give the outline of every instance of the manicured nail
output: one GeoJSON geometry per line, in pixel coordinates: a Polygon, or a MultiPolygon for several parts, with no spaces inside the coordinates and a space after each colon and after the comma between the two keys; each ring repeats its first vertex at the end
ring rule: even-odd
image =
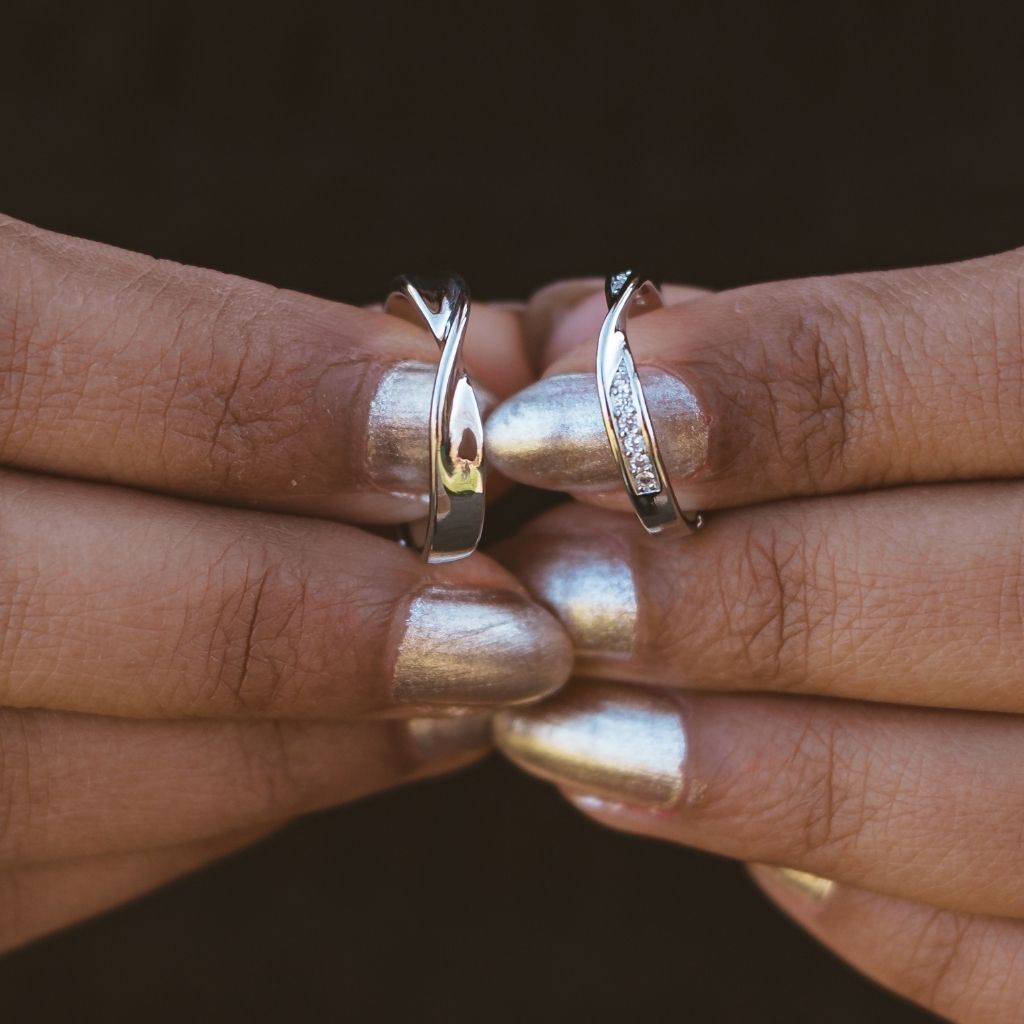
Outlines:
{"type": "Polygon", "coordinates": [[[409,704],[507,705],[537,699],[553,692],[567,680],[572,666],[572,646],[563,629],[546,610],[514,592],[494,590],[473,590],[449,587],[433,587],[414,595],[402,624],[393,674],[393,696],[396,701],[409,704]]]}
{"type": "MultiPolygon", "coordinates": [[[[437,365],[415,362],[403,362],[390,368],[382,375],[370,404],[367,430],[366,463],[367,476],[373,485],[398,497],[426,502],[429,492],[429,422],[431,401],[437,365]]],[[[496,403],[494,397],[478,385],[473,385],[482,414],[486,416],[496,403]]]]}
{"type": "Polygon", "coordinates": [[[638,598],[633,572],[625,553],[607,538],[552,538],[538,537],[516,566],[517,575],[535,598],[554,613],[569,634],[579,659],[628,657],[636,648],[638,598]]]}
{"type": "Polygon", "coordinates": [[[755,866],[757,872],[770,877],[803,899],[816,904],[823,903],[833,895],[836,885],[834,881],[805,871],[781,866],[759,864],[755,866]]]}
{"type": "Polygon", "coordinates": [[[671,699],[645,691],[587,684],[533,708],[499,713],[495,718],[495,738],[502,751],[523,768],[543,778],[573,789],[629,805],[664,807],[677,803],[684,794],[687,742],[680,707],[671,699]]]}
{"type": "Polygon", "coordinates": [[[406,721],[406,727],[416,758],[426,763],[433,763],[466,754],[485,751],[491,744],[491,721],[489,717],[476,715],[456,718],[414,718],[406,721]]]}
{"type": "MultiPolygon", "coordinates": [[[[500,405],[487,421],[487,440],[492,463],[510,478],[535,486],[563,490],[601,492],[621,487],[621,479],[607,440],[593,374],[576,373],[550,376],[527,388],[500,405]]],[[[691,390],[676,377],[660,371],[641,373],[645,396],[658,438],[659,448],[670,475],[679,480],[694,474],[708,459],[709,433],[708,421],[691,390]]]]}

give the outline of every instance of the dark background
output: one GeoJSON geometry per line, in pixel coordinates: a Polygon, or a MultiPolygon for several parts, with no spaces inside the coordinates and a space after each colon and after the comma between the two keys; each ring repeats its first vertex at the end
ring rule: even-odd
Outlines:
{"type": "MultiPolygon", "coordinates": [[[[1024,242],[1024,130],[1019,29],[995,5],[678,3],[674,5],[359,3],[222,6],[206,3],[55,4],[37,1],[0,7],[0,210],[47,227],[354,302],[375,300],[393,273],[409,268],[459,268],[482,298],[522,297],[553,277],[602,273],[639,259],[669,278],[723,288],[752,280],[969,257],[1024,242]]],[[[546,788],[493,761],[462,776],[312,818],[250,852],[123,909],[0,960],[0,1011],[5,1021],[502,1021],[909,1022],[930,1019],[862,981],[773,912],[733,864],[601,831],[574,814],[546,788]]]]}

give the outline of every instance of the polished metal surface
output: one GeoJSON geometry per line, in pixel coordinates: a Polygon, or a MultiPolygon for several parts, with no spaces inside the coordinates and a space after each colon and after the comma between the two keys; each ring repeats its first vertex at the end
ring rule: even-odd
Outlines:
{"type": "Polygon", "coordinates": [[[482,532],[485,512],[483,424],[477,399],[463,363],[462,348],[470,310],[470,295],[464,282],[456,275],[433,277],[406,275],[397,279],[385,304],[386,311],[427,327],[441,350],[430,403],[429,420],[424,424],[429,438],[430,505],[421,550],[425,560],[432,563],[450,562],[466,557],[475,550],[482,532]]]}
{"type": "Polygon", "coordinates": [[[609,310],[601,329],[597,348],[596,367],[600,405],[609,445],[636,514],[647,532],[655,534],[680,524],[694,532],[705,523],[701,513],[684,513],[679,509],[661,457],[642,388],[632,356],[626,331],[629,315],[658,308],[663,304],[660,293],[652,281],[633,270],[608,276],[605,292],[609,310]]]}

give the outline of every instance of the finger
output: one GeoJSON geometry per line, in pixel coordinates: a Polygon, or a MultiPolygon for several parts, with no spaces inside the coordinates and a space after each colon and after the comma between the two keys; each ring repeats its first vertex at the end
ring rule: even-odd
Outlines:
{"type": "Polygon", "coordinates": [[[482,555],[451,566],[428,566],[394,542],[345,526],[317,520],[216,508],[131,491],[7,472],[0,474],[0,637],[0,704],[12,707],[42,707],[148,718],[217,717],[348,718],[454,705],[492,705],[538,698],[564,683],[572,661],[568,640],[552,616],[528,599],[513,577],[482,555]]]}
{"type": "MultiPolygon", "coordinates": [[[[1024,250],[950,266],[763,285],[702,297],[635,319],[629,334],[663,457],[682,506],[703,509],[904,483],[1016,476],[1024,471],[1021,335],[1019,311],[1024,250]]],[[[611,495],[622,504],[621,480],[610,452],[596,397],[594,367],[596,337],[592,336],[549,366],[546,378],[505,402],[489,420],[490,453],[501,471],[522,482],[584,494],[611,495]]]]}
{"type": "MultiPolygon", "coordinates": [[[[542,371],[579,346],[595,341],[607,311],[603,280],[595,278],[558,281],[536,292],[525,308],[524,315],[527,348],[532,355],[535,368],[542,371]]],[[[663,287],[662,293],[665,305],[673,305],[710,294],[708,290],[691,286],[669,284],[663,287]]]]}
{"type": "Polygon", "coordinates": [[[1020,884],[1020,808],[1024,793],[1017,768],[1024,753],[1024,724],[1015,717],[754,696],[679,695],[602,683],[581,686],[532,709],[500,712],[495,721],[500,748],[521,766],[564,787],[584,812],[613,827],[683,843],[743,860],[776,863],[957,911],[1024,916],[1024,896],[1020,884]]]}
{"type": "MultiPolygon", "coordinates": [[[[57,235],[0,217],[0,463],[54,474],[102,480],[214,501],[307,512],[356,521],[397,522],[421,515],[429,488],[428,408],[439,351],[430,336],[399,318],[284,291],[269,286],[57,235]]],[[[466,358],[485,388],[506,396],[532,380],[516,310],[489,310],[478,303],[470,317],[466,358]]]]}
{"type": "Polygon", "coordinates": [[[886,491],[821,501],[800,501],[722,513],[711,528],[678,544],[644,534],[630,516],[566,505],[539,517],[497,554],[564,623],[577,647],[577,674],[679,687],[795,692],[898,703],[1024,712],[1019,666],[1024,663],[1024,623],[1019,613],[1020,569],[1024,556],[1019,524],[1024,516],[1024,486],[996,483],[886,491]]]}
{"type": "Polygon", "coordinates": [[[0,710],[0,748],[4,753],[4,770],[0,779],[0,867],[44,863],[182,844],[205,837],[267,825],[468,764],[488,750],[490,725],[484,718],[422,719],[390,723],[146,722],[56,712],[0,710]]]}
{"type": "Polygon", "coordinates": [[[166,848],[95,857],[69,862],[23,867],[0,873],[0,954],[44,935],[127,902],[171,881],[241,849],[266,835],[269,829],[260,828],[166,848]]]}
{"type": "Polygon", "coordinates": [[[1018,967],[1024,957],[1024,924],[1018,921],[940,911],[933,907],[880,895],[789,870],[758,866],[751,872],[768,897],[841,958],[886,987],[958,1024],[1011,1024],[1024,1018],[1024,976],[1018,967]]]}

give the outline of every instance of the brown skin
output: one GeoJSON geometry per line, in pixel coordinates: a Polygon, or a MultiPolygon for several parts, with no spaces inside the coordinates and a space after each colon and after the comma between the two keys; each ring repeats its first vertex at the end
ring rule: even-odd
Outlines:
{"type": "MultiPolygon", "coordinates": [[[[710,463],[691,478],[674,481],[696,508],[714,509],[773,502],[712,515],[706,532],[693,538],[647,538],[630,514],[578,507],[555,510],[525,528],[501,552],[503,562],[529,584],[543,578],[536,559],[580,558],[597,537],[632,568],[638,592],[637,642],[632,654],[592,652],[576,666],[579,674],[617,682],[622,694],[640,684],[663,692],[687,728],[686,795],[668,809],[588,799],[570,776],[580,765],[564,761],[561,778],[529,749],[512,752],[520,764],[556,781],[584,813],[611,827],[822,875],[837,882],[825,900],[804,898],[772,872],[754,869],[765,892],[830,947],[874,978],[950,1019],[971,1024],[1015,1022],[1024,1014],[1024,872],[1020,852],[1024,626],[1021,580],[1024,453],[1024,355],[1020,297],[1024,284],[1024,250],[952,266],[771,284],[693,299],[637,320],[630,337],[637,362],[679,374],[705,401],[713,422],[710,463]]],[[[552,327],[545,373],[591,371],[601,297],[578,300],[574,308],[545,313],[552,327]]],[[[622,508],[621,492],[584,500],[622,508]]],[[[561,486],[573,490],[570,468],[561,486]]]]}
{"type": "MultiPolygon", "coordinates": [[[[41,230],[0,215],[0,465],[95,480],[215,502],[312,513],[348,521],[391,522],[385,495],[369,516],[348,514],[345,501],[365,486],[366,413],[376,382],[392,366],[403,361],[437,362],[437,346],[429,336],[399,318],[41,230]]],[[[475,379],[501,398],[533,380],[518,312],[476,304],[470,319],[467,355],[475,379]]]]}
{"type": "MultiPolygon", "coordinates": [[[[485,724],[470,717],[424,727],[422,717],[447,711],[396,706],[389,693],[396,631],[410,598],[422,588],[445,584],[471,596],[524,591],[511,574],[483,556],[457,566],[427,567],[409,550],[355,526],[393,523],[397,510],[388,493],[374,493],[363,461],[367,408],[376,382],[395,362],[437,360],[437,347],[425,333],[388,316],[50,233],[0,217],[0,626],[0,948],[8,948],[135,895],[255,839],[296,815],[468,764],[488,748],[485,724]]],[[[519,313],[477,305],[471,319],[475,377],[500,396],[532,379],[519,313]]]]}

